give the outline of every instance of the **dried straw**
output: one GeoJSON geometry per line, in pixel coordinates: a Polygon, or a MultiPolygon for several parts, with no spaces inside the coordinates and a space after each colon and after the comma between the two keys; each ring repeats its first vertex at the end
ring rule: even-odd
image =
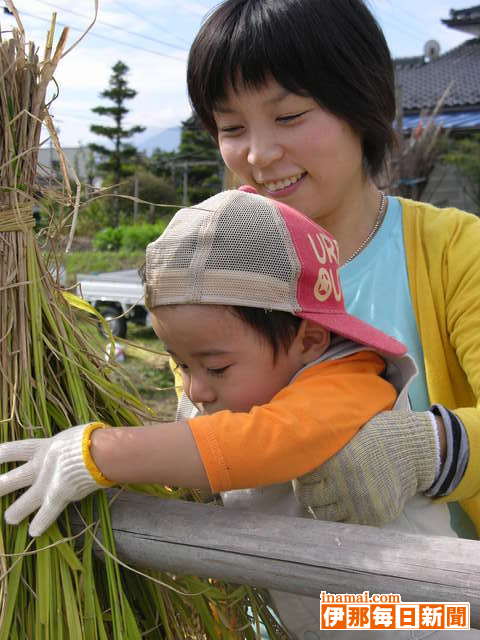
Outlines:
{"type": "MultiPolygon", "coordinates": [[[[50,435],[71,426],[99,419],[114,425],[139,424],[148,411],[126,380],[122,386],[112,380],[112,362],[106,362],[96,329],[87,313],[69,304],[44,263],[34,233],[32,210],[40,188],[36,182],[37,158],[42,127],[45,122],[54,143],[58,143],[46,102],[47,89],[66,46],[67,28],[54,45],[55,16],[48,31],[43,59],[33,43],[26,44],[23,26],[11,0],[6,0],[18,23],[8,40],[0,40],[0,441],[50,435]]],[[[27,539],[28,521],[11,528],[0,520],[0,640],[63,640],[140,640],[144,638],[216,638],[257,638],[258,620],[263,619],[272,638],[278,637],[275,624],[259,593],[247,587],[236,587],[190,577],[151,576],[126,570],[117,560],[105,492],[99,492],[78,505],[86,529],[80,547],[73,537],[67,513],[43,535],[30,543],[27,539]],[[92,551],[98,523],[105,555],[101,563],[92,551]],[[246,615],[248,605],[253,622],[246,615]]],[[[64,165],[65,185],[62,200],[78,213],[78,195],[71,195],[64,165]]],[[[142,489],[168,499],[181,494],[165,488],[149,486],[142,489]]],[[[1,512],[16,498],[9,496],[1,499],[1,512]]]]}

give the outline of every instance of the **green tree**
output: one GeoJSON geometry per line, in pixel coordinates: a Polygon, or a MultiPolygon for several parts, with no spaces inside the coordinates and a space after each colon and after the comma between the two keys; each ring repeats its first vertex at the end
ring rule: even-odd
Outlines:
{"type": "Polygon", "coordinates": [[[476,133],[464,138],[450,139],[448,145],[447,150],[442,157],[443,162],[455,166],[459,171],[465,180],[465,191],[474,203],[476,208],[476,212],[480,215],[480,134],[476,133]]]}
{"type": "Polygon", "coordinates": [[[207,198],[221,190],[222,186],[223,163],[215,142],[210,135],[202,126],[197,116],[193,115],[182,123],[181,139],[177,156],[175,160],[175,174],[177,187],[183,196],[184,183],[188,183],[188,200],[192,203],[198,202],[207,198]]]}
{"type": "Polygon", "coordinates": [[[177,210],[178,198],[175,190],[170,181],[161,176],[156,176],[142,168],[133,176],[129,177],[122,183],[119,194],[136,197],[150,204],[127,201],[130,208],[133,214],[132,219],[134,224],[142,222],[146,222],[150,224],[156,224],[161,218],[169,217],[177,210]],[[171,208],[154,206],[155,204],[168,205],[172,205],[171,208]]]}
{"type": "MultiPolygon", "coordinates": [[[[114,126],[91,125],[90,130],[97,135],[105,137],[113,144],[111,148],[98,144],[89,144],[92,151],[101,156],[102,160],[98,165],[98,169],[105,174],[111,175],[114,184],[118,184],[122,178],[131,175],[135,171],[134,162],[138,155],[136,148],[125,141],[146,129],[142,126],[124,127],[124,119],[129,110],[125,105],[126,101],[134,98],[138,92],[128,86],[127,77],[129,67],[120,60],[112,68],[113,72],[109,80],[109,88],[103,91],[100,96],[111,101],[111,106],[97,106],[91,110],[95,113],[112,118],[114,122],[114,126]]],[[[118,223],[119,209],[119,201],[114,199],[114,224],[118,223]]]]}
{"type": "Polygon", "coordinates": [[[165,151],[160,148],[155,148],[148,160],[148,170],[153,174],[158,177],[164,178],[165,180],[171,182],[173,186],[175,183],[175,172],[178,153],[177,151],[165,151]]]}

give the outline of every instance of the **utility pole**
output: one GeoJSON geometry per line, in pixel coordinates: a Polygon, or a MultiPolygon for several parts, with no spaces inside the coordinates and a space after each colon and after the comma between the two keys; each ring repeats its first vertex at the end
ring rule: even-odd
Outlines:
{"type": "Polygon", "coordinates": [[[138,213],[138,206],[139,186],[139,182],[138,175],[139,174],[135,173],[134,180],[134,192],[133,213],[133,223],[135,224],[137,219],[138,213]]]}
{"type": "Polygon", "coordinates": [[[219,169],[219,177],[222,182],[222,176],[221,169],[219,165],[218,161],[199,160],[192,160],[185,162],[186,161],[177,164],[174,162],[171,163],[172,176],[174,173],[176,166],[179,166],[183,168],[183,184],[182,203],[185,207],[189,204],[188,191],[188,173],[189,167],[193,166],[216,165],[219,169]]]}
{"type": "Polygon", "coordinates": [[[188,199],[188,164],[186,161],[183,165],[183,192],[182,203],[185,207],[189,204],[188,199]]]}

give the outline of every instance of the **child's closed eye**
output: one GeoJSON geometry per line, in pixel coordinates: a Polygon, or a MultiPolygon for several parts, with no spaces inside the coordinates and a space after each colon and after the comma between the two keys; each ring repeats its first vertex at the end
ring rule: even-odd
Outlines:
{"type": "Polygon", "coordinates": [[[207,370],[210,375],[216,376],[220,376],[224,374],[231,365],[229,365],[219,368],[208,368],[207,370]]]}

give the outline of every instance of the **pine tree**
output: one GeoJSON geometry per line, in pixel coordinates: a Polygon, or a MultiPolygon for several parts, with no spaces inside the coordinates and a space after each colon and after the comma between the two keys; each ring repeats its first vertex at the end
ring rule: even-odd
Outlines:
{"type": "MultiPolygon", "coordinates": [[[[129,70],[128,66],[119,60],[112,68],[113,72],[109,80],[109,88],[103,91],[100,96],[111,101],[111,106],[98,106],[92,109],[93,112],[103,116],[110,116],[114,121],[114,126],[91,125],[90,130],[97,135],[105,137],[113,143],[113,148],[93,143],[89,145],[92,151],[100,155],[104,160],[98,164],[98,169],[105,174],[111,174],[114,184],[118,184],[122,178],[133,174],[135,169],[132,164],[138,153],[134,146],[125,142],[135,134],[145,130],[144,126],[134,126],[128,129],[123,127],[124,118],[129,111],[125,106],[125,101],[132,99],[136,96],[137,92],[128,86],[126,77],[129,70]]],[[[118,200],[114,205],[116,219],[113,223],[118,223],[118,200]]]]}

